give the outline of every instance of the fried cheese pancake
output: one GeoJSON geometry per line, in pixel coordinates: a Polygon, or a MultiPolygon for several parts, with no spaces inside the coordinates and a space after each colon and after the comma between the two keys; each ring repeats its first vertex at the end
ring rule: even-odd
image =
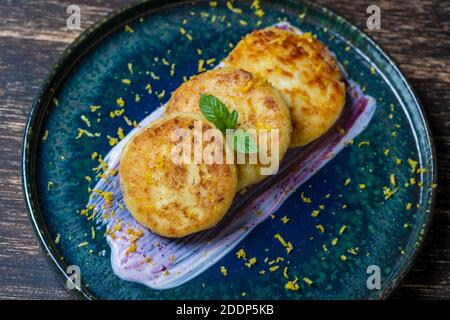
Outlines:
{"type": "Polygon", "coordinates": [[[267,79],[273,86],[281,92],[290,110],[293,129],[290,147],[303,146],[316,139],[328,131],[338,118],[345,103],[345,86],[337,63],[326,46],[309,33],[300,35],[275,27],[269,27],[264,29],[254,31],[239,42],[224,62],[226,66],[241,68],[253,73],[258,74],[267,79]]]}
{"type": "MultiPolygon", "coordinates": [[[[213,227],[223,218],[232,203],[236,191],[237,181],[237,171],[235,164],[206,164],[205,162],[188,164],[173,161],[173,148],[178,140],[172,134],[178,129],[185,129],[192,133],[196,124],[201,124],[202,133],[214,127],[200,116],[193,113],[175,113],[157,120],[134,135],[124,148],[121,159],[119,173],[122,192],[126,206],[136,220],[153,232],[166,237],[180,237],[213,227]]],[[[224,140],[216,139],[215,143],[222,144],[224,153],[226,152],[224,140]]],[[[199,143],[191,134],[188,141],[195,145],[199,143]]],[[[202,141],[203,147],[207,143],[202,141]]]]}

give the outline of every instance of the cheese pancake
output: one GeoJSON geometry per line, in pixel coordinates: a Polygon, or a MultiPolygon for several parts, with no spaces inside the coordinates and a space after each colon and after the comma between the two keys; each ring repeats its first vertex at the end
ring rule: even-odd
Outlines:
{"type": "MultiPolygon", "coordinates": [[[[199,143],[199,139],[194,139],[193,129],[200,123],[202,132],[214,127],[197,114],[175,113],[155,121],[132,137],[125,147],[121,157],[119,173],[122,192],[126,206],[136,220],[156,234],[168,237],[180,237],[213,227],[223,218],[232,203],[237,188],[237,172],[235,164],[207,164],[202,161],[200,164],[173,161],[174,157],[174,147],[178,141],[173,135],[177,129],[184,129],[191,133],[186,141],[192,143],[190,158],[192,159],[195,147],[199,143]]],[[[221,144],[224,157],[226,151],[223,139],[216,139],[215,143],[221,144]]],[[[204,148],[207,142],[200,140],[204,148]]]]}
{"type": "MultiPolygon", "coordinates": [[[[220,68],[203,73],[196,76],[181,85],[172,95],[167,107],[166,113],[170,114],[174,112],[194,112],[201,114],[199,103],[201,94],[213,95],[226,105],[230,112],[234,110],[238,111],[238,122],[237,127],[244,130],[255,129],[253,130],[263,129],[267,130],[278,129],[279,142],[274,141],[273,149],[277,154],[278,163],[283,158],[290,143],[290,138],[292,129],[289,111],[285,102],[277,91],[262,77],[241,69],[231,68],[220,68]]],[[[261,181],[270,174],[275,174],[279,164],[272,166],[272,162],[262,165],[259,157],[257,163],[244,162],[246,164],[238,164],[238,190],[261,181]],[[262,167],[266,168],[270,167],[269,173],[260,174],[262,167]],[[273,172],[271,167],[276,167],[273,172]]],[[[271,142],[267,143],[269,151],[268,156],[275,160],[270,151],[271,142]]]]}
{"type": "Polygon", "coordinates": [[[303,146],[324,134],[337,120],[345,103],[345,86],[337,63],[326,46],[309,33],[300,35],[275,27],[271,27],[260,30],[256,30],[240,41],[224,62],[226,66],[241,68],[266,78],[274,87],[280,91],[288,105],[291,115],[293,130],[291,142],[291,147],[303,146]]]}

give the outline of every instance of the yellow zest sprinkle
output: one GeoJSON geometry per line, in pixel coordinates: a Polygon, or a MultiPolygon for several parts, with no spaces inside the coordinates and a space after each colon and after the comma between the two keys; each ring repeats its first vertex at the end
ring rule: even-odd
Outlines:
{"type": "Polygon", "coordinates": [[[390,148],[389,150],[388,148],[384,150],[384,155],[387,156],[388,156],[390,152],[390,148]]]}
{"type": "Polygon", "coordinates": [[[206,71],[205,67],[204,69],[205,60],[201,59],[198,62],[198,71],[199,73],[202,72],[206,71]]]}
{"type": "Polygon", "coordinates": [[[350,248],[346,251],[349,253],[353,255],[356,255],[358,250],[358,248],[350,248]]]}
{"type": "Polygon", "coordinates": [[[264,275],[265,274],[265,270],[261,270],[260,269],[259,274],[264,275]]]}
{"type": "Polygon", "coordinates": [[[239,24],[243,26],[247,26],[249,24],[244,20],[239,20],[239,24]]]}
{"type": "Polygon", "coordinates": [[[83,137],[84,136],[86,136],[92,138],[96,136],[97,137],[101,134],[97,133],[94,134],[84,129],[78,128],[78,136],[77,134],[76,139],[79,139],[83,137]]]}
{"type": "Polygon", "coordinates": [[[125,254],[126,254],[127,257],[130,253],[136,252],[137,246],[138,245],[134,242],[132,243],[131,243],[127,250],[125,254]]]}
{"type": "Polygon", "coordinates": [[[50,190],[54,185],[55,184],[51,181],[48,181],[47,189],[50,190]]]}
{"type": "Polygon", "coordinates": [[[415,185],[416,183],[416,179],[414,178],[410,178],[409,181],[410,181],[410,185],[415,185]]]}
{"type": "Polygon", "coordinates": [[[268,262],[268,257],[266,257],[265,262],[269,264],[270,265],[274,265],[272,264],[278,263],[285,260],[284,259],[283,257],[277,257],[276,259],[269,261],[268,262]]]}
{"type": "Polygon", "coordinates": [[[210,1],[209,3],[210,7],[215,8],[213,7],[217,7],[217,3],[218,5],[217,1],[210,1]]]}
{"type": "Polygon", "coordinates": [[[128,25],[125,25],[125,32],[132,33],[135,31],[128,25]]]}
{"type": "Polygon", "coordinates": [[[54,98],[52,100],[55,106],[58,106],[59,104],[58,99],[54,98]]]}
{"type": "Polygon", "coordinates": [[[112,137],[108,135],[107,136],[108,142],[110,146],[114,146],[115,145],[119,142],[118,138],[112,137]]]}
{"type": "Polygon", "coordinates": [[[177,66],[173,63],[172,65],[171,63],[170,75],[173,77],[175,74],[175,67],[177,66]]]}
{"type": "Polygon", "coordinates": [[[151,78],[155,80],[159,80],[160,78],[161,77],[157,76],[153,71],[151,72],[150,73],[151,78]]]}
{"type": "Polygon", "coordinates": [[[60,234],[59,232],[56,236],[55,241],[54,239],[55,244],[58,244],[60,241],[60,234]]]}
{"type": "Polygon", "coordinates": [[[376,72],[376,71],[374,67],[373,66],[370,68],[370,72],[373,76],[376,72]]]}
{"type": "Polygon", "coordinates": [[[309,286],[313,285],[313,281],[307,277],[305,277],[304,276],[303,281],[309,285],[309,286]]]}
{"type": "Polygon", "coordinates": [[[345,255],[341,255],[341,259],[342,261],[346,261],[348,259],[345,255]]]}
{"type": "Polygon", "coordinates": [[[152,88],[151,84],[147,84],[145,88],[150,95],[152,92],[152,88]]]}
{"type": "Polygon", "coordinates": [[[286,216],[285,216],[281,218],[281,221],[285,224],[286,224],[291,220],[286,216]]]}
{"type": "Polygon", "coordinates": [[[350,184],[351,180],[350,178],[347,178],[345,182],[344,181],[344,186],[348,186],[350,184]]]}
{"type": "Polygon", "coordinates": [[[94,227],[91,227],[91,239],[94,240],[96,235],[96,233],[94,227]]]}
{"type": "Polygon", "coordinates": [[[402,160],[398,158],[396,158],[396,163],[397,165],[401,165],[402,164],[402,160]]]}
{"type": "Polygon", "coordinates": [[[396,180],[395,175],[393,172],[390,176],[390,181],[391,185],[395,187],[396,185],[396,180]]]}
{"type": "Polygon", "coordinates": [[[165,89],[164,91],[163,89],[160,93],[156,92],[157,96],[159,99],[163,99],[166,93],[165,89]]]}
{"type": "Polygon", "coordinates": [[[85,179],[89,182],[93,181],[91,180],[93,179],[89,176],[85,176],[85,179]]]}
{"type": "Polygon", "coordinates": [[[319,216],[320,212],[319,210],[313,210],[311,214],[311,216],[315,218],[319,216]]]}
{"type": "Polygon", "coordinates": [[[190,41],[194,40],[193,39],[192,35],[188,34],[186,34],[186,38],[190,41]]]}
{"type": "Polygon", "coordinates": [[[328,248],[324,243],[322,246],[323,251],[328,252],[328,248]]]}
{"type": "Polygon", "coordinates": [[[112,118],[118,117],[124,114],[125,110],[126,109],[116,109],[118,110],[111,111],[109,115],[112,118]]]}
{"type": "Polygon", "coordinates": [[[368,145],[366,146],[370,145],[370,142],[368,141],[363,141],[359,143],[358,146],[358,147],[362,148],[361,147],[368,145]]]}
{"type": "Polygon", "coordinates": [[[46,129],[42,137],[42,141],[46,141],[47,140],[49,131],[47,130],[46,129]]]}
{"type": "Polygon", "coordinates": [[[227,1],[227,3],[226,4],[228,9],[233,12],[237,14],[241,14],[242,12],[243,11],[239,8],[235,8],[233,5],[231,1],[227,1]]]}
{"type": "Polygon", "coordinates": [[[293,250],[293,244],[292,246],[291,242],[286,242],[280,234],[275,234],[274,237],[285,247],[288,254],[293,250]]]}
{"type": "Polygon", "coordinates": [[[122,97],[119,97],[116,101],[117,105],[121,106],[119,107],[123,107],[125,106],[125,102],[122,97]]]}
{"type": "Polygon", "coordinates": [[[216,59],[214,58],[210,58],[212,59],[208,59],[206,62],[206,64],[211,65],[215,63],[216,59]]]}
{"type": "Polygon", "coordinates": [[[366,185],[364,184],[359,184],[359,188],[362,190],[366,189],[366,185]]]}
{"type": "Polygon", "coordinates": [[[117,133],[119,138],[122,139],[126,138],[125,137],[123,130],[121,127],[118,127],[117,133]]]}
{"type": "Polygon", "coordinates": [[[242,259],[241,258],[245,260],[246,258],[246,253],[244,249],[242,248],[236,252],[236,256],[238,259],[242,259]]]}
{"type": "Polygon", "coordinates": [[[186,30],[182,27],[180,28],[180,32],[183,36],[184,35],[186,34],[186,30]]]}
{"type": "Polygon", "coordinates": [[[302,13],[300,14],[299,15],[299,19],[304,20],[305,16],[306,18],[306,13],[302,13]]]}
{"type": "Polygon", "coordinates": [[[228,275],[228,271],[224,266],[220,266],[220,271],[224,277],[228,275]]]}
{"type": "Polygon", "coordinates": [[[341,235],[347,230],[347,226],[345,225],[343,225],[339,230],[339,234],[341,234],[341,235]]]}
{"type": "Polygon", "coordinates": [[[133,68],[133,64],[132,63],[128,63],[127,66],[128,69],[130,74],[133,74],[134,73],[133,68]]]}
{"type": "Polygon", "coordinates": [[[244,264],[249,268],[250,268],[257,263],[257,261],[255,257],[250,258],[252,259],[248,259],[250,260],[246,263],[244,264]]]}
{"type": "Polygon", "coordinates": [[[197,53],[198,55],[202,55],[202,50],[198,48],[197,49],[197,53]]]}
{"type": "Polygon", "coordinates": [[[385,200],[388,200],[390,198],[397,192],[398,188],[396,188],[392,190],[388,187],[384,186],[386,187],[383,187],[383,193],[385,197],[385,200]]]}
{"type": "Polygon", "coordinates": [[[95,112],[101,108],[101,106],[97,105],[91,105],[90,107],[90,111],[93,112],[95,112]]]}
{"type": "Polygon", "coordinates": [[[304,195],[303,191],[301,194],[301,198],[304,203],[309,203],[313,202],[311,200],[311,198],[304,196],[304,195]]]}
{"type": "Polygon", "coordinates": [[[91,159],[94,160],[98,158],[98,156],[99,156],[97,152],[93,152],[91,155],[91,159]]]}
{"type": "Polygon", "coordinates": [[[170,64],[170,62],[164,58],[163,57],[162,62],[163,64],[167,66],[171,65],[170,64]]]}
{"type": "Polygon", "coordinates": [[[411,168],[411,172],[414,173],[416,170],[418,163],[418,162],[411,159],[408,159],[408,162],[411,168]]]}
{"type": "Polygon", "coordinates": [[[351,47],[350,46],[346,46],[344,50],[347,52],[351,50],[351,47]]]}
{"type": "Polygon", "coordinates": [[[269,268],[270,273],[271,272],[274,272],[278,270],[280,268],[278,267],[280,266],[276,265],[269,268]]]}
{"type": "Polygon", "coordinates": [[[260,1],[258,0],[254,0],[251,5],[250,8],[255,9],[254,14],[259,17],[261,17],[265,14],[262,8],[261,9],[260,1]]]}
{"type": "Polygon", "coordinates": [[[300,288],[297,282],[298,280],[297,276],[294,280],[295,281],[288,281],[286,285],[285,286],[286,289],[293,291],[298,291],[300,288]]]}
{"type": "Polygon", "coordinates": [[[320,231],[318,232],[324,233],[325,231],[324,227],[322,226],[324,225],[318,224],[314,226],[320,231]]]}
{"type": "Polygon", "coordinates": [[[88,245],[88,242],[87,241],[80,243],[78,246],[78,248],[84,247],[88,245]]]}
{"type": "Polygon", "coordinates": [[[129,79],[122,79],[122,83],[128,85],[132,84],[131,83],[131,80],[129,79]]]}
{"type": "Polygon", "coordinates": [[[331,242],[333,246],[337,246],[336,245],[338,241],[338,238],[334,237],[336,238],[333,238],[332,242],[331,242]]]}
{"type": "Polygon", "coordinates": [[[89,120],[85,115],[81,115],[81,117],[80,117],[83,122],[89,127],[91,127],[91,124],[89,120]]]}
{"type": "Polygon", "coordinates": [[[289,279],[288,272],[288,267],[285,267],[283,271],[283,276],[284,278],[289,279]]]}

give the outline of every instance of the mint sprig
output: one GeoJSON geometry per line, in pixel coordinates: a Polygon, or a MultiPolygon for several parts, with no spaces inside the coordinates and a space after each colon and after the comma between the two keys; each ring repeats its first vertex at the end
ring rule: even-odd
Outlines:
{"type": "MultiPolygon", "coordinates": [[[[234,109],[231,113],[226,105],[216,97],[212,95],[202,94],[200,97],[199,107],[204,117],[209,121],[215,125],[215,127],[225,134],[227,129],[234,129],[237,127],[238,119],[238,112],[234,109]]],[[[247,132],[241,129],[239,129],[234,132],[233,136],[232,147],[234,151],[242,153],[256,153],[258,149],[256,144],[251,135],[247,132]]]]}
{"type": "Polygon", "coordinates": [[[226,129],[235,129],[237,125],[238,115],[237,111],[235,110],[230,113],[228,109],[225,104],[220,101],[219,99],[212,95],[206,95],[202,94],[200,97],[200,110],[206,119],[211,122],[223,133],[225,133],[226,129]]]}

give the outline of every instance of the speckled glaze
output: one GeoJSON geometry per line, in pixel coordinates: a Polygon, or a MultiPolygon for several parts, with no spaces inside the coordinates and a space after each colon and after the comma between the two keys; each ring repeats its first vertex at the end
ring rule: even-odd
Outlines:
{"type": "Polygon", "coordinates": [[[251,2],[236,2],[235,6],[242,9],[242,14],[233,13],[223,4],[211,9],[209,2],[174,3],[165,7],[159,0],[139,3],[105,18],[81,35],[67,50],[51,71],[33,105],[25,134],[23,156],[23,174],[25,197],[32,221],[42,245],[62,275],[68,265],[80,265],[83,286],[80,291],[86,298],[123,299],[373,299],[386,297],[407,271],[421,243],[430,220],[434,194],[432,186],[436,180],[434,157],[429,131],[418,101],[404,78],[389,58],[369,38],[332,12],[315,5],[297,3],[293,1],[261,2],[265,15],[259,18],[250,7],[251,2]],[[103,236],[104,229],[96,229],[95,240],[91,236],[91,227],[98,228],[93,222],[80,214],[89,198],[88,187],[95,184],[94,178],[90,185],[84,177],[96,175],[92,170],[99,163],[91,158],[92,153],[106,154],[111,149],[106,135],[116,137],[119,125],[127,134],[131,129],[122,116],[111,119],[108,113],[119,108],[115,100],[121,96],[125,101],[125,114],[129,119],[139,121],[168,99],[169,95],[182,81],[183,76],[197,74],[198,59],[224,58],[241,36],[254,29],[273,24],[284,18],[304,31],[311,31],[333,51],[352,79],[365,88],[367,94],[376,98],[378,107],[371,124],[357,139],[288,198],[274,216],[258,226],[237,248],[245,248],[248,258],[256,256],[257,264],[249,268],[231,252],[201,275],[177,288],[160,291],[120,279],[113,274],[109,258],[109,248],[103,236]],[[371,265],[379,265],[382,279],[380,291],[366,289],[367,269],[371,265]],[[298,276],[301,289],[295,292],[284,289],[286,281],[282,275],[284,267],[288,267],[289,276],[298,276]],[[284,257],[279,270],[270,273],[266,258],[284,257]],[[293,244],[295,249],[289,254],[273,236],[278,233],[293,244]],[[390,177],[394,173],[398,191],[386,201],[383,191],[384,186],[394,189],[390,177]],[[76,139],[78,128],[101,133],[100,137],[76,139]],[[418,161],[418,166],[427,170],[413,173],[407,159],[418,161]],[[161,62],[162,57],[176,64],[174,77],[170,75],[170,67],[161,62]],[[193,37],[192,42],[180,32],[181,26],[193,37]],[[219,266],[226,266],[229,276],[223,277],[219,266]],[[91,128],[81,119],[81,114],[89,117],[91,128]],[[311,203],[302,202],[301,193],[311,199],[311,203]],[[320,209],[318,217],[311,217],[312,210],[320,209]],[[314,281],[311,286],[303,281],[304,276],[314,281]],[[102,106],[95,112],[91,112],[90,105],[102,106]],[[411,178],[415,179],[415,185],[404,186],[411,178]],[[145,86],[152,84],[153,93],[149,94],[145,86]],[[132,80],[130,86],[121,82],[124,78],[132,80]],[[150,71],[160,76],[159,80],[152,79],[150,71]],[[291,220],[286,224],[279,219],[285,216],[291,220]],[[129,71],[128,63],[133,64],[133,75],[129,71]],[[202,56],[198,55],[196,48],[202,48],[202,56]],[[164,90],[166,94],[161,98],[156,96],[164,90]],[[134,101],[137,93],[141,101],[134,101]]]}

